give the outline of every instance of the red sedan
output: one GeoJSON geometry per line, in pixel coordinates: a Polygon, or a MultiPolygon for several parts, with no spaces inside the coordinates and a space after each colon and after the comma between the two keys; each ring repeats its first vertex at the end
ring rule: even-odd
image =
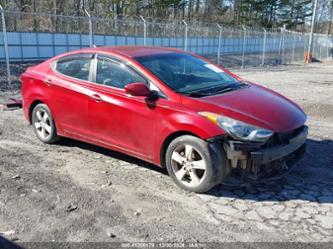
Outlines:
{"type": "Polygon", "coordinates": [[[173,49],[150,47],[100,47],[80,50],[59,55],[29,69],[21,75],[24,113],[26,118],[33,127],[38,138],[45,143],[54,143],[61,137],[68,137],[122,152],[166,168],[176,184],[187,190],[197,192],[206,192],[215,185],[220,183],[230,174],[252,179],[257,179],[271,174],[274,170],[284,168],[300,157],[304,151],[307,134],[306,116],[299,106],[279,94],[261,86],[247,82],[226,70],[196,55],[173,49]]]}

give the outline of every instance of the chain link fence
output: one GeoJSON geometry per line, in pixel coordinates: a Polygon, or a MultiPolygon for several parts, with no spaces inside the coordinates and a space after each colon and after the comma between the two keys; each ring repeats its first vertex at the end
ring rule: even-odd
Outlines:
{"type": "MultiPolygon", "coordinates": [[[[8,11],[0,9],[1,14],[0,53],[1,74],[8,76],[6,80],[2,79],[1,85],[10,82],[10,71],[23,71],[29,63],[35,63],[65,52],[95,45],[103,46],[142,45],[152,46],[171,47],[181,49],[201,55],[216,63],[228,68],[240,68],[258,66],[285,64],[304,61],[309,41],[309,34],[293,32],[284,29],[276,30],[255,29],[248,27],[225,27],[215,24],[189,23],[177,20],[171,21],[131,16],[118,16],[107,18],[91,17],[87,11],[85,16],[67,16],[51,14],[8,11]]],[[[333,37],[328,35],[314,34],[313,58],[317,60],[324,60],[332,57],[333,37]]]]}

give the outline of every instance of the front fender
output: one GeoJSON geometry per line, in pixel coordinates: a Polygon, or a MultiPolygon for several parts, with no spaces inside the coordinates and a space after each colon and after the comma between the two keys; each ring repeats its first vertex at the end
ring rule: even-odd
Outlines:
{"type": "Polygon", "coordinates": [[[164,118],[162,122],[161,129],[157,130],[158,137],[156,140],[154,156],[154,163],[161,165],[160,154],[161,150],[163,149],[164,143],[169,138],[175,134],[192,134],[204,140],[221,135],[225,134],[225,131],[219,127],[215,124],[203,117],[195,113],[171,113],[168,117],[164,118]]]}
{"type": "Polygon", "coordinates": [[[166,137],[170,134],[181,130],[190,132],[203,139],[207,139],[215,136],[225,134],[224,130],[219,127],[207,119],[201,116],[196,113],[175,113],[170,115],[165,119],[169,120],[169,123],[160,133],[164,139],[166,137]]]}

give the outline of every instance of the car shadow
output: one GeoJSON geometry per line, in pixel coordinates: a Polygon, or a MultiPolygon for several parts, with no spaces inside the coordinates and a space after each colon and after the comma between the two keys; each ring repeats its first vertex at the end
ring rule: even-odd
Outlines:
{"type": "MultiPolygon", "coordinates": [[[[233,186],[223,184],[215,187],[205,194],[217,197],[228,197],[238,199],[258,201],[277,201],[300,200],[312,202],[327,203],[333,203],[333,140],[320,140],[307,139],[307,150],[303,158],[287,173],[281,176],[254,183],[248,183],[241,186],[237,185],[233,186]]],[[[90,144],[66,138],[58,142],[59,146],[76,147],[91,151],[149,169],[160,173],[166,175],[168,174],[165,168],[162,168],[125,154],[90,144]]]]}
{"type": "Polygon", "coordinates": [[[12,242],[1,236],[0,237],[0,248],[3,249],[22,249],[24,248],[20,246],[15,243],[12,242]]]}
{"type": "Polygon", "coordinates": [[[153,170],[162,174],[167,175],[167,172],[165,168],[162,168],[150,163],[134,157],[125,154],[120,152],[115,151],[105,148],[91,144],[67,138],[62,138],[57,144],[62,146],[73,147],[77,147],[84,150],[88,150],[97,153],[110,157],[130,163],[151,170],[153,170]]]}

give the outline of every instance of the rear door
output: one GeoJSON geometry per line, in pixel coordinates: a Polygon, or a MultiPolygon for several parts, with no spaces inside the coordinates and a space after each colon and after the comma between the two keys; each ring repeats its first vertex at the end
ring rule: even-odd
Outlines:
{"type": "Polygon", "coordinates": [[[130,96],[125,93],[124,88],[127,84],[138,82],[143,82],[147,83],[146,79],[129,67],[117,59],[101,55],[98,55],[95,61],[95,77],[96,87],[93,89],[95,93],[95,100],[89,102],[89,115],[92,129],[98,139],[104,143],[119,148],[124,151],[145,158],[151,158],[154,142],[156,118],[155,108],[147,102],[145,97],[137,96],[130,96]]]}
{"type": "Polygon", "coordinates": [[[77,55],[64,57],[53,63],[52,67],[53,71],[47,77],[44,81],[49,83],[49,88],[53,90],[50,96],[50,100],[53,110],[52,110],[56,115],[55,119],[65,134],[73,134],[77,136],[89,137],[91,133],[90,125],[88,117],[88,103],[90,99],[90,91],[89,87],[92,75],[90,69],[92,64],[93,54],[81,54],[77,55]]]}

